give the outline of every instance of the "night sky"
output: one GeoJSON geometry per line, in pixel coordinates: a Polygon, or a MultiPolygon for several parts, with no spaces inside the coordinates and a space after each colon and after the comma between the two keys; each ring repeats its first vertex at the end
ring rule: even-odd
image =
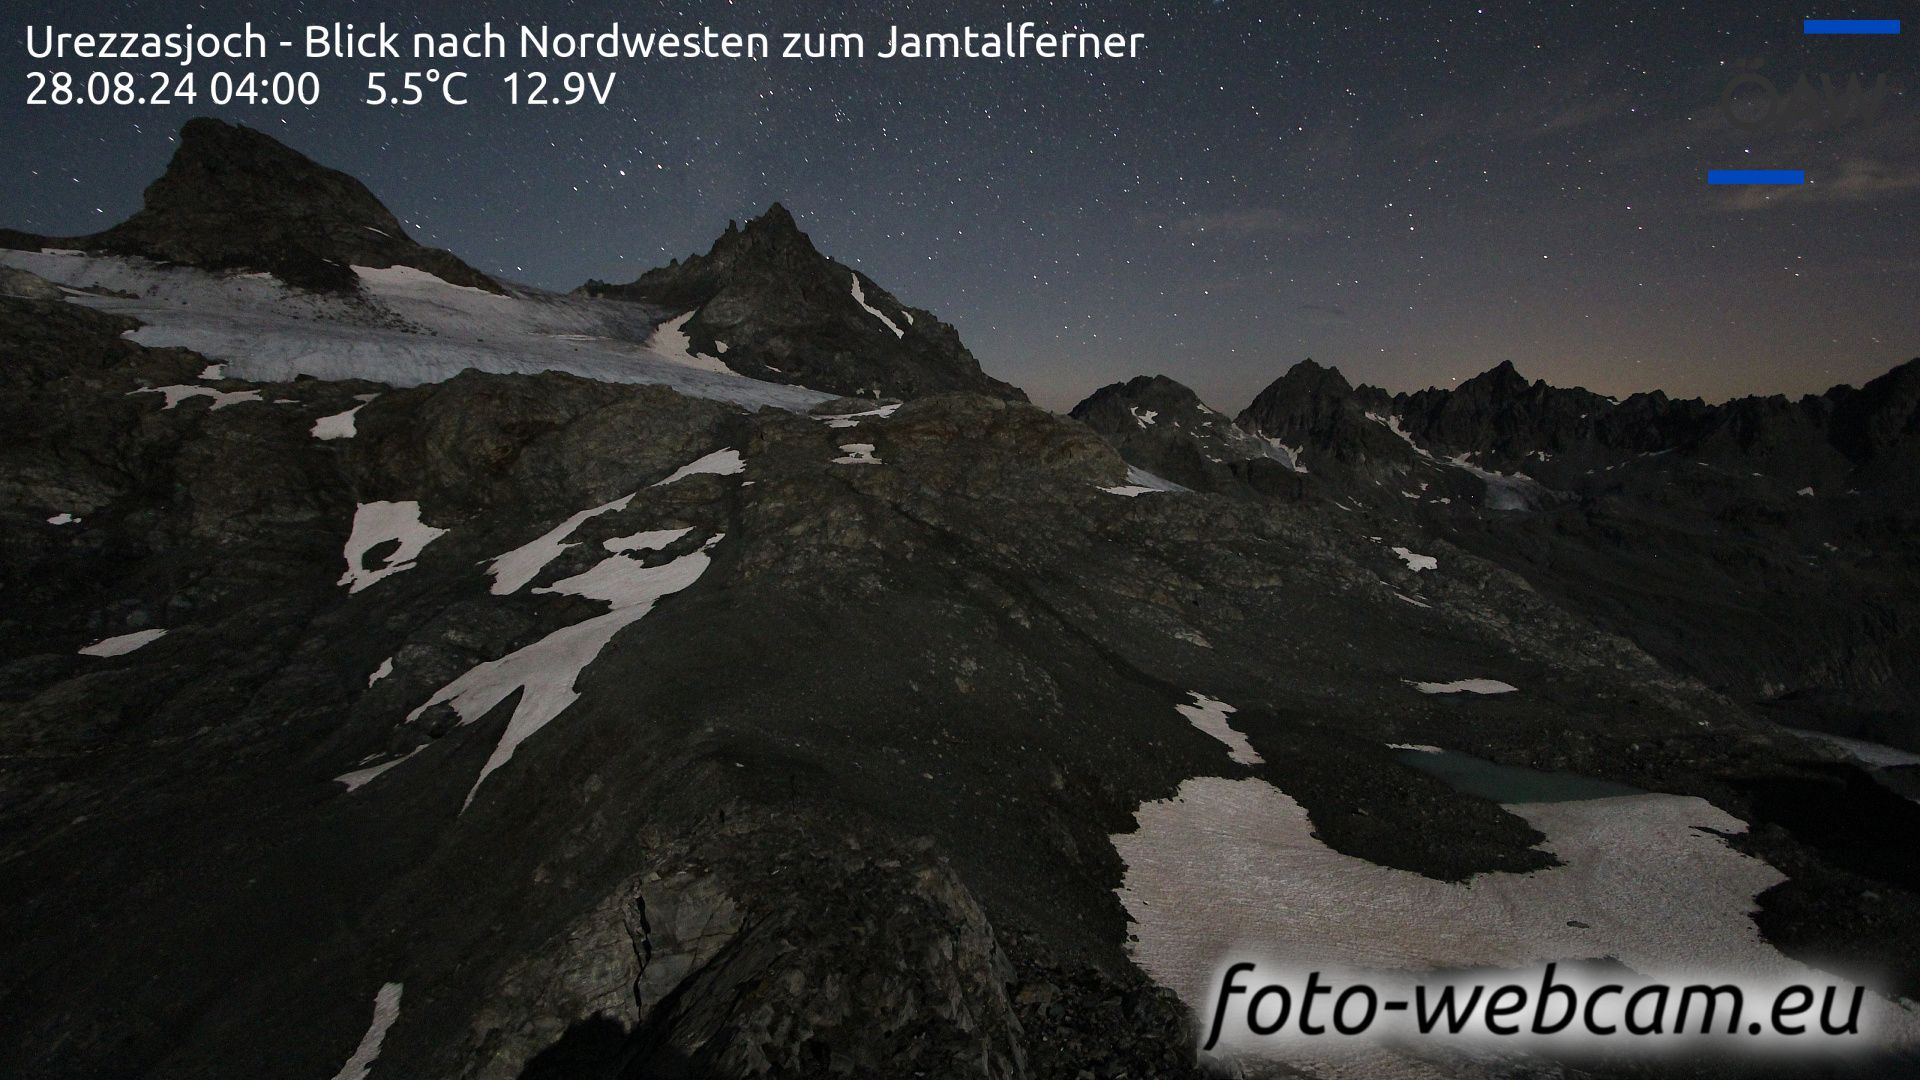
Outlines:
{"type": "Polygon", "coordinates": [[[56,234],[88,233],[126,217],[167,160],[178,124],[201,112],[249,124],[365,181],[422,239],[514,280],[565,290],[589,278],[617,280],[706,247],[726,223],[782,200],[823,250],[956,325],[988,371],[1063,409],[1105,382],[1158,371],[1187,382],[1213,405],[1233,412],[1288,365],[1307,356],[1393,390],[1448,384],[1510,359],[1529,377],[1619,394],[1658,387],[1681,397],[1807,392],[1866,379],[1920,352],[1915,243],[1920,199],[1920,122],[1911,93],[1891,94],[1872,123],[1817,118],[1772,132],[1737,127],[1722,112],[1721,92],[1747,62],[1786,91],[1801,74],[1917,82],[1916,25],[1901,37],[1817,38],[1801,34],[1802,17],[1898,17],[1901,11],[1746,3],[1627,5],[1608,3],[931,3],[538,3],[72,4],[10,2],[0,225],[56,234]],[[890,22],[929,31],[1007,20],[1148,34],[1139,60],[548,61],[546,69],[618,70],[612,105],[511,109],[497,80],[519,61],[466,61],[474,105],[401,110],[358,104],[365,63],[309,63],[293,55],[239,67],[317,70],[328,81],[319,107],[25,107],[25,47],[28,22],[72,30],[226,29],[249,17],[272,37],[294,37],[305,22],[386,20],[405,32],[546,21],[558,28],[603,29],[861,30],[878,49],[890,22]],[[1708,168],[1804,168],[1812,184],[1774,192],[1707,186],[1708,168]]]}

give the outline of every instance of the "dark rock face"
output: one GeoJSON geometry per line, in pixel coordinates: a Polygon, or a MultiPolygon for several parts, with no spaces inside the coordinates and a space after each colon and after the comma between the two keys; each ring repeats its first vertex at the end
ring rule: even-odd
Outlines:
{"type": "Polygon", "coordinates": [[[1072,417],[1088,425],[1118,449],[1127,462],[1193,490],[1226,493],[1254,493],[1297,499],[1303,490],[1302,474],[1295,469],[1288,452],[1238,427],[1225,416],[1204,405],[1189,388],[1164,376],[1144,376],[1102,388],[1071,410],[1072,417]]]}
{"type": "Polygon", "coordinates": [[[1651,392],[1620,400],[1525,379],[1508,363],[1449,389],[1391,396],[1373,387],[1352,388],[1337,371],[1303,362],[1267,388],[1239,418],[1247,429],[1299,448],[1317,490],[1345,504],[1420,522],[1435,533],[1517,571],[1568,606],[1620,629],[1656,656],[1773,718],[1920,748],[1920,564],[1913,499],[1920,474],[1920,360],[1867,383],[1801,399],[1746,398],[1715,406],[1651,392]]]}
{"type": "Polygon", "coordinates": [[[350,266],[412,266],[456,284],[499,292],[501,286],[447,252],[418,245],[389,210],[356,178],[318,164],[257,130],[200,117],[182,126],[177,149],[165,173],[146,189],[143,208],[124,222],[96,235],[52,240],[13,232],[0,237],[0,243],[17,248],[61,246],[105,254],[133,255],[207,269],[266,271],[297,287],[320,291],[350,291],[358,287],[350,266]]]}
{"type": "Polygon", "coordinates": [[[1310,471],[1351,480],[1359,474],[1381,470],[1400,474],[1410,468],[1415,455],[1413,448],[1375,418],[1388,416],[1387,396],[1371,387],[1353,388],[1337,369],[1324,367],[1309,359],[1297,364],[1257,396],[1235,421],[1243,429],[1291,448],[1310,471]]]}
{"type": "MultiPolygon", "coordinates": [[[[448,1077],[687,1075],[1197,1076],[1190,1014],[1128,963],[1115,834],[1193,775],[1261,776],[1297,794],[1328,844],[1362,858],[1449,880],[1542,865],[1536,834],[1505,810],[1414,774],[1382,748],[1387,741],[1438,741],[1505,762],[1574,770],[1744,806],[1736,781],[1789,767],[1778,736],[1487,562],[1430,538],[1448,573],[1421,575],[1318,504],[1192,494],[1115,497],[1124,461],[1086,425],[989,395],[932,395],[837,428],[829,415],[751,414],[658,388],[475,373],[404,391],[365,383],[200,381],[206,358],[127,342],[127,321],[62,302],[0,298],[0,815],[0,911],[17,940],[0,972],[0,1073],[27,1078],[118,1074],[202,1078],[333,1074],[362,1038],[377,990],[405,987],[376,1071],[448,1077]],[[530,689],[467,715],[425,704],[458,679],[608,613],[608,603],[569,593],[613,556],[642,576],[703,559],[704,571],[611,638],[568,684],[573,698],[475,787],[530,689]],[[433,540],[400,562],[390,540],[361,559],[398,570],[355,593],[340,583],[357,507],[413,502],[433,540]],[[1241,765],[1173,709],[1197,689],[1231,702],[1269,764],[1241,765]],[[1437,701],[1401,682],[1467,671],[1527,686],[1526,701],[1437,701]],[[597,506],[504,594],[487,567],[597,506]],[[122,656],[77,655],[88,642],[153,628],[167,635],[122,656]],[[664,479],[723,449],[739,453],[745,471],[664,479]],[[360,405],[352,438],[316,439],[315,420],[360,405]],[[204,390],[165,408],[160,386],[204,390]],[[391,765],[353,790],[334,778],[391,765]]],[[[1787,834],[1773,840],[1803,884],[1777,926],[1782,940],[1826,941],[1799,912],[1825,912],[1820,852],[1787,834]]],[[[1892,917],[1848,939],[1920,970],[1902,936],[1919,904],[1897,885],[1876,884],[1892,917]]]]}
{"type": "Polygon", "coordinates": [[[819,253],[785,208],[777,204],[739,229],[732,222],[708,253],[650,271],[625,286],[591,281],[580,290],[589,295],[644,302],[693,315],[682,328],[695,352],[718,357],[737,372],[759,379],[798,384],[843,395],[868,398],[907,398],[952,391],[968,391],[1025,401],[1022,391],[985,375],[954,329],[924,310],[908,308],[866,276],[819,253]]]}

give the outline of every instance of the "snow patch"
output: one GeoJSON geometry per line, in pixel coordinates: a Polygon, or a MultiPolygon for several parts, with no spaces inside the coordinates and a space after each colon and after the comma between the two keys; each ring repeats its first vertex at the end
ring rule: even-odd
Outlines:
{"type": "Polygon", "coordinates": [[[636,551],[663,550],[691,532],[691,527],[685,528],[637,532],[628,536],[612,538],[603,542],[604,549],[613,553],[636,551]]]}
{"type": "Polygon", "coordinates": [[[1176,710],[1200,730],[1218,740],[1229,748],[1231,760],[1241,764],[1252,765],[1263,763],[1263,759],[1253,748],[1245,735],[1232,728],[1227,717],[1237,711],[1235,707],[1197,692],[1191,692],[1192,704],[1176,705],[1176,710]]]}
{"type": "MultiPolygon", "coordinates": [[[[1131,956],[1148,974],[1198,1011],[1206,1008],[1224,957],[1283,961],[1292,968],[1422,972],[1483,967],[1519,969],[1545,962],[1607,956],[1651,978],[1695,983],[1699,971],[1739,972],[1755,977],[1805,977],[1811,972],[1764,941],[1752,922],[1756,896],[1786,879],[1775,867],[1731,848],[1724,835],[1745,833],[1747,824],[1699,798],[1651,794],[1507,807],[1541,832],[1561,865],[1525,874],[1482,873],[1463,883],[1444,882],[1336,852],[1317,838],[1305,808],[1262,778],[1200,777],[1186,781],[1172,798],[1141,805],[1135,831],[1111,837],[1127,869],[1119,896],[1135,926],[1131,956]]],[[[1411,1049],[1369,1047],[1333,1070],[1309,1069],[1314,1075],[1454,1075],[1406,1057],[1411,1049]]],[[[1913,1019],[1893,1004],[1868,994],[1861,1016],[1862,1030],[1911,1032],[1913,1019]]],[[[1327,1039],[1312,1047],[1290,1044],[1292,1053],[1335,1053],[1327,1039]]]]}
{"type": "Polygon", "coordinates": [[[1415,553],[1404,547],[1393,547],[1391,551],[1405,562],[1409,569],[1415,572],[1437,570],[1438,564],[1436,557],[1415,553]]]}
{"type": "Polygon", "coordinates": [[[128,654],[157,640],[169,632],[165,629],[149,629],[103,639],[95,642],[78,650],[79,655],[98,657],[113,657],[128,654]]]}
{"type": "Polygon", "coordinates": [[[1368,411],[1366,418],[1380,424],[1404,441],[1420,456],[1429,460],[1435,460],[1431,453],[1417,444],[1410,433],[1406,431],[1397,415],[1389,414],[1384,416],[1368,411]]]}
{"type": "Polygon", "coordinates": [[[367,291],[377,294],[431,298],[443,297],[448,294],[470,294],[470,299],[483,303],[509,302],[509,298],[476,287],[456,285],[438,276],[414,267],[399,265],[387,267],[356,266],[350,267],[367,291]]]}
{"type": "Polygon", "coordinates": [[[47,520],[47,524],[58,526],[81,524],[83,518],[66,512],[62,512],[51,516],[47,520]]]}
{"type": "Polygon", "coordinates": [[[366,399],[351,409],[316,420],[311,429],[311,433],[314,438],[325,441],[355,437],[357,433],[356,415],[375,395],[365,395],[366,399]]]}
{"type": "Polygon", "coordinates": [[[668,486],[690,476],[706,474],[725,476],[743,472],[746,464],[740,453],[730,448],[725,448],[708,454],[682,467],[666,478],[650,486],[657,487],[668,486]]]}
{"type": "Polygon", "coordinates": [[[1128,466],[1125,484],[1111,487],[1097,486],[1100,491],[1125,497],[1136,497],[1143,494],[1154,493],[1188,493],[1189,489],[1160,477],[1136,466],[1128,466]]]}
{"type": "Polygon", "coordinates": [[[865,310],[879,320],[898,337],[904,337],[904,331],[887,316],[869,304],[865,296],[858,274],[854,273],[852,277],[851,296],[865,310]]]}
{"type": "Polygon", "coordinates": [[[225,365],[220,363],[207,364],[198,375],[199,380],[217,381],[225,378],[225,365]]]}
{"type": "Polygon", "coordinates": [[[875,456],[875,445],[866,443],[855,443],[851,444],[842,444],[839,448],[844,455],[833,459],[833,463],[847,465],[879,465],[884,463],[875,456]]]}
{"type": "Polygon", "coordinates": [[[209,411],[214,411],[232,405],[245,402],[258,402],[262,400],[260,391],[252,390],[225,392],[209,387],[195,385],[177,384],[167,386],[143,388],[129,392],[129,396],[134,394],[155,393],[163,394],[165,398],[164,410],[172,410],[184,400],[199,397],[206,397],[213,400],[209,411]]]}
{"type": "Polygon", "coordinates": [[[353,1054],[335,1075],[332,1080],[365,1080],[378,1057],[386,1034],[397,1019],[400,1012],[403,984],[396,982],[390,982],[383,985],[375,997],[371,1024],[353,1054]]]}
{"type": "Polygon", "coordinates": [[[1139,427],[1144,429],[1154,424],[1158,413],[1152,410],[1143,411],[1135,406],[1129,406],[1129,410],[1139,427]]]}
{"type": "Polygon", "coordinates": [[[900,407],[900,402],[861,412],[818,416],[814,418],[826,423],[829,428],[838,429],[845,429],[857,427],[862,419],[883,419],[891,417],[900,407]]]}
{"type": "Polygon", "coordinates": [[[1390,749],[1410,751],[1435,754],[1444,753],[1443,748],[1428,744],[1392,743],[1387,744],[1390,749]]]}
{"type": "Polygon", "coordinates": [[[689,311],[684,314],[662,324],[646,342],[647,347],[663,358],[698,370],[738,377],[738,373],[717,359],[696,354],[691,351],[690,340],[683,327],[697,312],[689,311]]]}
{"type": "Polygon", "coordinates": [[[1504,682],[1482,678],[1471,678],[1444,683],[1408,681],[1420,693],[1431,695],[1470,693],[1478,695],[1495,695],[1516,692],[1518,688],[1504,682]]]}
{"type": "Polygon", "coordinates": [[[1449,459],[1449,463],[1483,480],[1487,508],[1496,511],[1520,511],[1536,509],[1551,500],[1552,492],[1531,477],[1521,473],[1507,474],[1481,468],[1470,463],[1466,453],[1449,459]]]}
{"type": "Polygon", "coordinates": [[[336,584],[348,587],[350,594],[355,594],[384,578],[411,569],[426,546],[447,532],[425,524],[420,517],[420,507],[417,501],[378,501],[358,506],[351,532],[344,549],[347,570],[336,584]],[[398,541],[398,548],[389,555],[380,567],[368,567],[363,563],[370,549],[390,541],[398,541]]]}
{"type": "Polygon", "coordinates": [[[391,674],[394,669],[393,657],[389,657],[382,661],[380,665],[369,676],[367,681],[369,687],[391,674]]]}
{"type": "Polygon", "coordinates": [[[407,761],[425,749],[428,744],[423,744],[404,754],[377,765],[363,768],[335,777],[334,781],[344,785],[349,795],[373,780],[407,761]]]}
{"type": "Polygon", "coordinates": [[[494,580],[490,588],[492,595],[508,595],[527,585],[551,562],[574,544],[567,542],[567,538],[588,520],[607,513],[625,510],[635,495],[629,495],[574,514],[543,535],[498,557],[489,565],[488,572],[494,580]]]}
{"type": "Polygon", "coordinates": [[[659,599],[690,587],[710,566],[709,550],[722,538],[718,534],[700,549],[653,568],[626,554],[612,554],[587,571],[533,592],[577,596],[609,603],[610,611],[555,631],[536,642],[496,660],[482,663],[452,681],[407,715],[410,723],[440,703],[450,704],[459,716],[461,726],[472,724],[513,695],[520,695],[508,724],[462,806],[470,805],[482,782],[511,759],[517,747],[565,711],[580,696],[575,687],[578,678],[620,631],[645,617],[659,599]]]}

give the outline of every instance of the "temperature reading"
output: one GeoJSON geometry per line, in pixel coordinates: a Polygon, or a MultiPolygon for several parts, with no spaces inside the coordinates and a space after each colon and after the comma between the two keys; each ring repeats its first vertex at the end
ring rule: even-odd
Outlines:
{"type": "Polygon", "coordinates": [[[511,104],[542,105],[576,105],[589,100],[601,105],[607,105],[617,72],[596,73],[566,72],[559,77],[557,88],[546,73],[534,71],[505,75],[502,80],[508,85],[511,104]]]}
{"type": "Polygon", "coordinates": [[[423,71],[393,73],[376,71],[368,73],[366,105],[419,106],[432,95],[450,105],[464,105],[468,103],[456,85],[466,78],[466,73],[457,71],[443,73],[436,68],[423,71]],[[389,80],[397,80],[393,89],[389,90],[389,80]]]}

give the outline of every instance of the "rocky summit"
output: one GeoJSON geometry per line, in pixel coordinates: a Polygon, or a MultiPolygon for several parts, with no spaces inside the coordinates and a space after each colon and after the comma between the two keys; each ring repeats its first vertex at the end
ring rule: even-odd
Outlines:
{"type": "Polygon", "coordinates": [[[944,326],[816,252],[779,210],[618,294],[566,296],[356,263],[354,295],[258,282],[244,267],[95,248],[0,250],[0,917],[10,933],[0,981],[0,1074],[8,1077],[323,1078],[1582,1076],[1748,1075],[1746,1060],[1494,1058],[1389,1045],[1346,1059],[1201,1053],[1197,1017],[1220,959],[1241,948],[1418,973],[1562,959],[1862,975],[1877,1040],[1832,1074],[1885,1075],[1912,1063],[1904,999],[1920,993],[1920,877],[1901,853],[1920,824],[1913,735],[1914,520],[1903,486],[1915,436],[1913,368],[1803,402],[1621,404],[1496,372],[1450,393],[1392,395],[1301,364],[1231,421],[1164,376],[1108,386],[1064,418],[982,378],[944,326]]]}
{"type": "Polygon", "coordinates": [[[126,221],[94,235],[53,239],[9,231],[0,232],[0,246],[37,250],[48,247],[133,256],[213,270],[265,271],[294,286],[323,291],[351,291],[356,283],[351,267],[414,267],[455,284],[499,292],[500,285],[446,251],[425,247],[412,240],[403,224],[356,178],[320,165],[257,130],[200,117],[182,126],[176,150],[164,174],[145,190],[143,208],[126,221]]]}
{"type": "Polygon", "coordinates": [[[625,286],[591,281],[579,290],[585,295],[646,302],[686,315],[680,326],[696,352],[714,356],[731,369],[758,379],[804,385],[852,397],[907,398],[948,391],[968,391],[1026,401],[1023,391],[985,375],[954,329],[925,310],[908,307],[865,275],[819,253],[788,210],[777,203],[741,228],[731,221],[708,253],[650,271],[625,286]]]}

